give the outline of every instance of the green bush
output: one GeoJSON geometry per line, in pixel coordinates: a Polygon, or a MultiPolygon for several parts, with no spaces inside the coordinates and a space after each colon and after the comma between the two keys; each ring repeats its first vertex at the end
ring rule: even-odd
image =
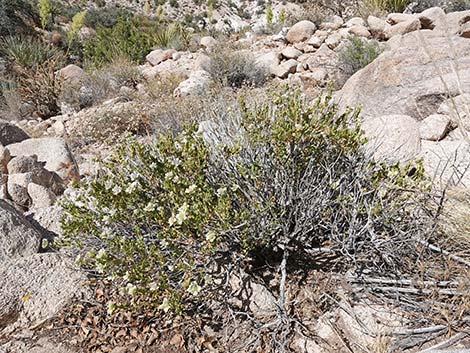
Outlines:
{"type": "Polygon", "coordinates": [[[413,175],[395,165],[390,167],[371,162],[362,147],[365,140],[357,124],[357,112],[340,113],[327,97],[310,104],[296,92],[284,92],[273,96],[271,100],[250,107],[242,100],[239,107],[222,113],[220,119],[210,124],[214,130],[197,134],[195,126],[190,126],[181,133],[158,136],[152,144],[140,143],[132,139],[125,139],[112,156],[106,159],[100,172],[69,192],[63,206],[66,212],[62,227],[69,242],[81,249],[80,262],[120,288],[121,303],[109,302],[110,311],[122,304],[138,306],[140,310],[147,306],[179,312],[201,307],[210,300],[223,301],[216,291],[228,280],[221,268],[241,265],[247,272],[249,265],[238,260],[274,253],[295,254],[298,259],[312,261],[308,251],[323,246],[329,246],[346,268],[366,269],[376,273],[397,273],[414,263],[418,255],[412,239],[427,232],[428,218],[417,205],[418,193],[414,191],[422,175],[416,169],[413,175]]]}
{"type": "Polygon", "coordinates": [[[379,44],[376,40],[368,40],[355,36],[350,36],[346,44],[340,52],[340,63],[341,67],[347,74],[351,75],[368,65],[380,55],[381,51],[379,44]]]}
{"type": "Polygon", "coordinates": [[[99,26],[108,28],[112,28],[117,23],[120,18],[125,19],[132,19],[132,13],[125,9],[117,7],[106,7],[104,8],[95,8],[88,10],[85,20],[85,26],[93,28],[98,28],[99,26]]]}
{"type": "Polygon", "coordinates": [[[84,47],[84,58],[86,62],[95,66],[100,66],[111,61],[116,57],[126,57],[136,63],[142,63],[146,55],[155,47],[165,47],[176,46],[178,49],[183,48],[187,41],[183,29],[177,24],[173,24],[169,26],[165,26],[142,17],[135,17],[128,19],[120,17],[112,28],[108,28],[101,26],[97,27],[96,34],[92,40],[85,42],[84,47]]]}
{"type": "Polygon", "coordinates": [[[366,17],[371,14],[374,15],[381,15],[394,12],[395,13],[402,13],[411,2],[411,0],[363,0],[361,4],[360,11],[363,16],[366,17]]]}
{"type": "Polygon", "coordinates": [[[33,37],[17,36],[8,36],[0,41],[0,52],[13,64],[24,70],[31,70],[47,61],[52,59],[56,60],[59,66],[63,61],[63,52],[56,48],[33,37]]]}

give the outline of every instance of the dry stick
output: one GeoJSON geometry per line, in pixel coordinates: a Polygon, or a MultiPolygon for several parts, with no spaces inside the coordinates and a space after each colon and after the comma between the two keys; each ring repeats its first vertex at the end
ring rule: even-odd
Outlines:
{"type": "Polygon", "coordinates": [[[454,335],[448,339],[437,344],[424,350],[417,352],[420,353],[430,353],[435,352],[436,349],[444,349],[458,342],[469,335],[465,332],[461,332],[454,335]]]}
{"type": "Polygon", "coordinates": [[[413,294],[431,294],[436,292],[442,295],[447,295],[451,296],[456,295],[466,295],[470,294],[466,291],[461,291],[446,289],[435,289],[437,290],[429,289],[412,288],[394,287],[375,287],[371,290],[376,290],[384,292],[395,292],[413,294]]]}
{"type": "Polygon", "coordinates": [[[349,276],[345,278],[350,282],[359,283],[381,284],[398,285],[416,285],[424,287],[425,286],[436,286],[441,287],[458,286],[459,284],[458,282],[446,281],[423,281],[403,279],[395,280],[383,278],[359,277],[349,276]]]}
{"type": "Polygon", "coordinates": [[[467,266],[470,267],[470,261],[468,261],[458,256],[453,254],[448,251],[441,248],[435,245],[433,245],[426,241],[422,239],[415,239],[417,242],[429,248],[429,249],[438,253],[442,253],[442,254],[447,256],[457,262],[467,266]]]}
{"type": "Polygon", "coordinates": [[[388,335],[399,336],[407,336],[421,334],[432,333],[440,331],[448,328],[451,326],[459,325],[460,324],[470,322],[470,316],[466,316],[468,317],[465,317],[461,320],[451,322],[449,325],[437,325],[428,327],[413,329],[406,329],[395,331],[394,331],[387,333],[388,335]]]}

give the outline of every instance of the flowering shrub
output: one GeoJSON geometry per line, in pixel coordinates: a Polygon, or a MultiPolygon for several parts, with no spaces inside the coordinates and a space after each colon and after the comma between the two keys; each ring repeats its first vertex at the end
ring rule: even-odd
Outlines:
{"type": "MultiPolygon", "coordinates": [[[[177,134],[160,135],[149,145],[127,138],[103,164],[103,170],[70,193],[63,206],[68,211],[62,226],[69,241],[86,251],[81,257],[83,264],[108,277],[133,304],[156,306],[165,311],[182,312],[190,304],[217,298],[217,290],[229,279],[222,269],[228,263],[235,267],[243,257],[266,253],[284,252],[284,258],[293,253],[309,261],[309,251],[328,245],[346,267],[358,269],[366,267],[373,271],[403,271],[416,254],[413,237],[427,231],[425,217],[412,197],[421,177],[420,170],[381,165],[369,160],[362,147],[365,140],[359,128],[357,111],[340,112],[328,97],[309,105],[298,93],[275,94],[271,101],[250,107],[242,100],[238,109],[209,125],[214,127],[198,134],[194,125],[177,134]]],[[[118,304],[110,303],[110,311],[118,304]]]]}

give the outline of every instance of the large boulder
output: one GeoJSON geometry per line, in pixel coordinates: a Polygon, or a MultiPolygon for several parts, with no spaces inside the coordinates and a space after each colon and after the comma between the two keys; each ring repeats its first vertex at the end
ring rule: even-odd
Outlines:
{"type": "Polygon", "coordinates": [[[45,168],[50,171],[58,174],[64,181],[77,180],[79,179],[79,173],[77,165],[64,139],[60,138],[35,138],[26,140],[22,142],[13,144],[8,147],[12,156],[29,156],[36,155],[38,160],[45,163],[45,168]]]}
{"type": "Polygon", "coordinates": [[[421,30],[404,35],[393,45],[393,49],[386,51],[370,64],[352,76],[338,94],[341,106],[351,106],[362,105],[362,116],[366,118],[395,114],[408,115],[418,120],[422,120],[436,112],[443,101],[449,96],[455,96],[460,94],[460,88],[466,92],[470,91],[470,41],[460,37],[453,37],[451,46],[447,36],[428,30],[421,30]],[[459,80],[456,76],[455,68],[458,68],[459,80]]]}
{"type": "Polygon", "coordinates": [[[152,66],[156,66],[162,62],[172,58],[173,54],[177,51],[173,49],[161,50],[163,49],[156,49],[149,53],[146,57],[146,61],[150,63],[152,66]]]}
{"type": "Polygon", "coordinates": [[[12,323],[32,325],[52,317],[75,298],[84,298],[89,292],[84,286],[86,278],[84,274],[75,268],[73,262],[59,254],[45,253],[12,260],[0,267],[0,329],[12,323]]]}
{"type": "Polygon", "coordinates": [[[420,133],[418,123],[411,117],[404,115],[389,115],[367,120],[362,125],[363,130],[368,140],[365,146],[369,153],[373,155],[374,159],[381,161],[385,161],[393,163],[398,162],[405,162],[413,159],[419,154],[421,147],[420,133]]]}
{"type": "Polygon", "coordinates": [[[211,81],[209,73],[203,70],[199,70],[192,73],[189,78],[181,82],[175,90],[174,94],[178,96],[182,96],[199,95],[204,94],[208,87],[211,81]]]}
{"type": "Polygon", "coordinates": [[[78,85],[82,83],[87,79],[87,75],[85,71],[81,68],[76,65],[72,64],[70,64],[56,72],[56,76],[60,79],[65,83],[72,85],[78,85]]]}
{"type": "Polygon", "coordinates": [[[41,236],[35,228],[25,219],[23,215],[5,201],[0,199],[0,268],[4,267],[5,262],[10,259],[30,255],[38,252],[40,247],[41,236]]]}
{"type": "Polygon", "coordinates": [[[20,142],[30,138],[23,130],[18,127],[0,119],[0,144],[4,146],[11,145],[9,144],[20,142]]]}
{"type": "Polygon", "coordinates": [[[291,43],[303,42],[310,38],[314,33],[316,29],[316,25],[312,22],[307,20],[304,20],[297,23],[290,28],[286,36],[287,41],[291,43]]]}

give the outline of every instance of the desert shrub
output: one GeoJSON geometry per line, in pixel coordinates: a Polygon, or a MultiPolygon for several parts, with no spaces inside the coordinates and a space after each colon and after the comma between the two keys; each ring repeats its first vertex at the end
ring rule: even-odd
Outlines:
{"type": "Polygon", "coordinates": [[[257,86],[261,86],[267,81],[267,74],[265,70],[257,65],[253,56],[248,53],[234,50],[225,47],[218,47],[210,55],[211,59],[209,68],[209,72],[213,80],[220,84],[235,88],[239,88],[244,85],[257,86]]]}
{"type": "Polygon", "coordinates": [[[361,14],[365,17],[371,14],[374,15],[381,15],[394,12],[402,13],[411,2],[411,0],[363,0],[361,4],[360,10],[361,14]]]}
{"type": "Polygon", "coordinates": [[[169,47],[174,43],[178,43],[180,49],[183,45],[183,38],[181,26],[174,24],[166,27],[150,20],[139,17],[128,19],[120,17],[112,28],[98,26],[95,37],[84,44],[84,57],[87,62],[92,65],[99,66],[111,61],[115,57],[126,57],[134,62],[138,63],[142,62],[147,54],[155,47],[169,47]]]}
{"type": "Polygon", "coordinates": [[[56,61],[51,59],[36,67],[35,71],[26,71],[17,77],[18,87],[17,91],[21,97],[23,102],[29,105],[32,114],[37,117],[46,118],[56,115],[60,112],[60,108],[59,99],[63,83],[61,79],[57,76],[56,71],[58,66],[56,61]]]}
{"type": "Polygon", "coordinates": [[[63,54],[60,50],[33,37],[17,36],[8,36],[0,41],[0,51],[19,71],[33,69],[47,61],[53,59],[55,63],[59,66],[64,62],[63,54]]]}
{"type": "Polygon", "coordinates": [[[390,167],[372,162],[362,148],[365,140],[357,123],[357,111],[341,113],[328,97],[309,105],[298,92],[282,92],[251,107],[242,100],[238,107],[221,113],[220,118],[212,123],[214,130],[196,133],[196,126],[191,125],[178,134],[171,133],[159,136],[150,144],[140,143],[134,139],[125,139],[103,164],[101,172],[70,192],[63,204],[66,214],[62,224],[66,238],[82,250],[79,262],[110,280],[121,292],[121,303],[109,302],[111,312],[120,304],[157,307],[164,311],[179,312],[195,308],[199,311],[212,300],[221,300],[216,293],[228,280],[219,268],[225,264],[244,266],[237,260],[279,252],[284,253],[284,260],[292,253],[308,262],[310,250],[323,246],[329,246],[345,267],[379,273],[403,272],[413,266],[416,255],[413,239],[428,232],[428,219],[415,202],[421,173],[416,168],[413,174],[395,165],[390,167]]]}
{"type": "Polygon", "coordinates": [[[112,6],[114,7],[99,8],[95,8],[88,10],[85,20],[85,26],[93,28],[98,28],[99,26],[108,28],[112,28],[117,23],[120,18],[128,19],[132,18],[132,14],[127,10],[122,8],[112,6]]]}
{"type": "Polygon", "coordinates": [[[435,7],[441,7],[447,12],[464,11],[470,9],[470,0],[419,0],[414,2],[413,11],[417,13],[423,11],[428,8],[435,7]]]}
{"type": "Polygon", "coordinates": [[[379,44],[376,40],[368,40],[355,36],[350,36],[345,45],[340,52],[340,63],[341,67],[347,74],[351,75],[368,65],[380,55],[381,51],[379,44]]]}
{"type": "Polygon", "coordinates": [[[0,36],[12,35],[19,33],[30,33],[32,25],[38,21],[38,17],[36,9],[32,6],[30,2],[25,0],[0,0],[0,36]]]}

